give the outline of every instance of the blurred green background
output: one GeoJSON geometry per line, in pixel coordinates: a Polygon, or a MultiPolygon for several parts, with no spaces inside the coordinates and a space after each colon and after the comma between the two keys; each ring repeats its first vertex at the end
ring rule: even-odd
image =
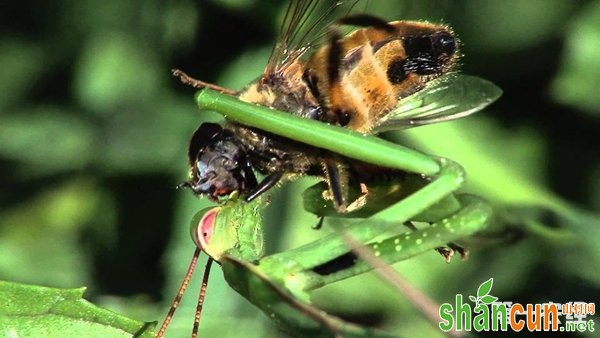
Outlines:
{"type": "MultiPolygon", "coordinates": [[[[258,76],[264,66],[286,6],[286,1],[239,0],[184,1],[46,1],[2,2],[0,10],[0,279],[59,287],[88,286],[87,299],[138,320],[162,320],[194,249],[188,234],[188,222],[195,211],[210,204],[174,187],[187,178],[186,150],[189,137],[201,121],[219,121],[219,116],[196,109],[192,90],[170,76],[170,68],[180,68],[200,79],[237,89],[258,76]]],[[[537,232],[516,221],[510,231],[519,235],[512,241],[473,242],[470,262],[446,264],[433,252],[395,266],[399,272],[437,302],[451,302],[456,293],[474,294],[478,285],[492,276],[495,280],[493,294],[502,300],[518,302],[598,302],[600,291],[600,229],[597,214],[600,210],[600,94],[600,1],[529,0],[459,1],[379,1],[367,2],[368,11],[389,20],[422,19],[450,24],[463,41],[461,71],[491,80],[505,91],[498,103],[474,117],[436,126],[429,126],[390,136],[424,151],[458,160],[469,172],[467,191],[483,195],[504,212],[544,206],[537,232]]],[[[385,285],[376,275],[365,275],[319,291],[315,295],[319,303],[333,311],[413,337],[441,336],[438,328],[421,317],[401,294],[385,285]]],[[[213,269],[200,332],[206,336],[280,336],[273,324],[226,285],[218,268],[213,269]]],[[[310,228],[316,218],[300,211],[300,192],[315,179],[304,179],[272,192],[273,204],[267,212],[268,251],[283,250],[321,235],[310,228]]],[[[169,333],[172,338],[189,335],[197,287],[195,282],[169,333]]]]}

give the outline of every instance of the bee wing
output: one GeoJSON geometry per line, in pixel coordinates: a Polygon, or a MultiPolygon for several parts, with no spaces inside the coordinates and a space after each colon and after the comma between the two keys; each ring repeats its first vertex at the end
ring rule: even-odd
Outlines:
{"type": "Polygon", "coordinates": [[[348,14],[359,0],[292,0],[289,4],[282,24],[276,44],[274,45],[267,65],[263,74],[266,75],[271,74],[300,57],[308,50],[314,46],[319,45],[326,35],[326,28],[334,21],[338,18],[348,14]]]}
{"type": "Polygon", "coordinates": [[[431,82],[423,89],[414,94],[401,99],[395,109],[375,124],[372,132],[377,133],[385,131],[404,129],[434,123],[448,121],[464,117],[483,109],[501,96],[502,90],[491,82],[477,77],[459,74],[449,74],[431,82]]]}

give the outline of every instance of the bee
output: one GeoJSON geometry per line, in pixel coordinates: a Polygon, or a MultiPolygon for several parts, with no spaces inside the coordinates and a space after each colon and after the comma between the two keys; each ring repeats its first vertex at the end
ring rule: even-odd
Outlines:
{"type": "MultiPolygon", "coordinates": [[[[495,99],[494,95],[471,88],[477,78],[459,75],[453,72],[459,58],[459,41],[450,26],[414,21],[387,21],[368,15],[346,15],[358,1],[327,1],[295,0],[290,2],[278,39],[263,73],[258,79],[238,92],[194,79],[177,69],[172,72],[184,82],[198,88],[206,87],[237,96],[240,100],[261,105],[307,118],[369,134],[450,120],[464,116],[481,109],[495,99]],[[340,27],[355,26],[356,30],[346,35],[340,34],[340,27]],[[331,26],[324,28],[338,13],[346,13],[331,26]],[[406,102],[414,103],[417,96],[420,103],[407,108],[406,102]]],[[[246,201],[251,201],[283,180],[302,175],[318,176],[328,184],[324,195],[331,199],[336,210],[342,214],[361,207],[368,192],[368,182],[375,177],[403,173],[346,158],[338,154],[309,146],[264,131],[226,120],[224,124],[202,123],[192,136],[188,152],[190,179],[182,184],[196,194],[208,196],[211,200],[218,201],[234,192],[240,193],[246,201]],[[360,185],[362,195],[352,201],[348,197],[348,185],[360,185]],[[259,183],[255,171],[265,176],[259,183]]]]}

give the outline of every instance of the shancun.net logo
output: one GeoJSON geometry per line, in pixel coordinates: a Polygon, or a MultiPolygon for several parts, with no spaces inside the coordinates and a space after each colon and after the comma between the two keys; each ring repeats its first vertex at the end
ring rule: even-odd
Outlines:
{"type": "Polygon", "coordinates": [[[587,317],[595,314],[595,303],[580,302],[533,304],[526,304],[507,302],[499,302],[497,297],[490,295],[493,284],[493,277],[478,286],[477,296],[468,296],[469,300],[474,303],[473,308],[469,302],[465,303],[461,294],[456,295],[454,304],[445,303],[440,306],[439,313],[441,320],[439,324],[440,329],[446,332],[451,330],[462,331],[506,331],[510,329],[517,332],[524,330],[535,331],[583,332],[585,331],[594,332],[594,320],[587,317]],[[558,317],[564,316],[564,324],[558,317]]]}

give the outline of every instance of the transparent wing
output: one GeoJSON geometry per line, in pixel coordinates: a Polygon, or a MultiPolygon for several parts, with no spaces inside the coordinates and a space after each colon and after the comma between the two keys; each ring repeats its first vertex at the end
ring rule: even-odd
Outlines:
{"type": "Polygon", "coordinates": [[[417,126],[440,122],[448,121],[464,117],[483,109],[501,96],[502,90],[491,82],[477,77],[459,74],[450,74],[433,81],[417,93],[401,99],[396,108],[375,124],[372,132],[377,133],[385,131],[411,128],[417,126]]]}
{"type": "Polygon", "coordinates": [[[291,0],[288,6],[279,34],[276,44],[274,45],[267,65],[263,74],[270,74],[274,72],[290,62],[300,57],[309,49],[320,44],[326,35],[326,28],[337,19],[349,13],[359,0],[291,0]]]}

